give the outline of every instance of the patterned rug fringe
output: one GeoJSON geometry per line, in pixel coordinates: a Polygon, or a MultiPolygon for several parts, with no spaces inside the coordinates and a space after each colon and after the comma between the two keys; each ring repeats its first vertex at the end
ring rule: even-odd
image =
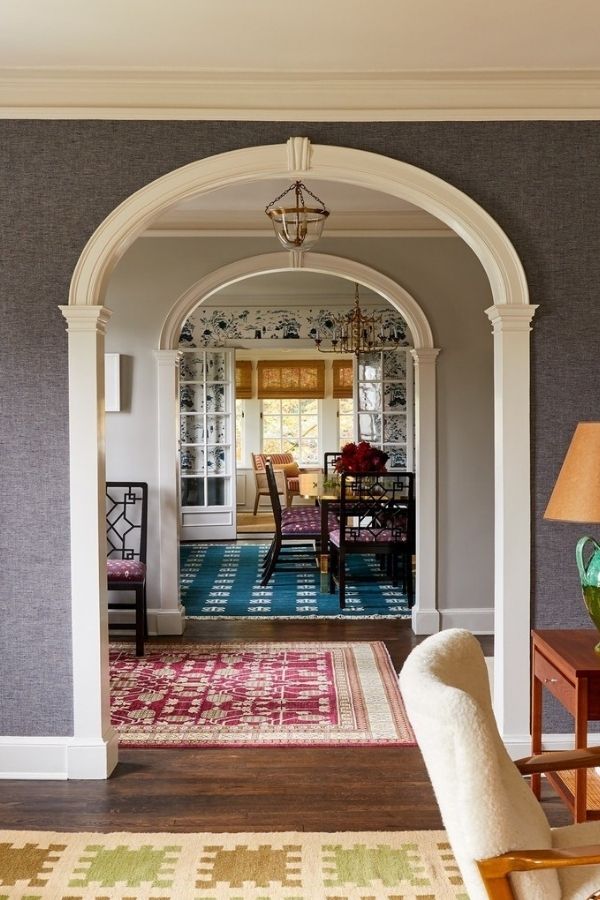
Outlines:
{"type": "Polygon", "coordinates": [[[218,833],[78,833],[27,831],[0,831],[0,896],[9,900],[59,900],[231,900],[367,900],[468,900],[460,874],[443,831],[310,833],[304,832],[218,833]]]}
{"type": "MultiPolygon", "coordinates": [[[[215,616],[205,615],[186,615],[185,618],[191,620],[213,621],[232,620],[274,621],[285,620],[298,620],[299,615],[261,615],[254,613],[251,615],[219,615],[215,616]]],[[[408,612],[403,614],[389,614],[352,615],[352,620],[370,620],[374,619],[389,620],[410,619],[412,613],[408,612]]],[[[302,616],[302,620],[333,620],[346,619],[349,617],[342,614],[334,615],[312,614],[302,616]]]]}

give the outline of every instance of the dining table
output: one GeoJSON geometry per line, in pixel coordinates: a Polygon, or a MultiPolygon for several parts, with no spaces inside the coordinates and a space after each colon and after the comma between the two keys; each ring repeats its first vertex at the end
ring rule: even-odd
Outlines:
{"type": "Polygon", "coordinates": [[[329,515],[331,503],[339,503],[340,489],[338,479],[327,478],[323,473],[316,472],[300,473],[299,480],[299,493],[302,498],[313,500],[319,505],[321,526],[320,549],[318,560],[320,575],[320,593],[327,593],[329,589],[329,515]]]}

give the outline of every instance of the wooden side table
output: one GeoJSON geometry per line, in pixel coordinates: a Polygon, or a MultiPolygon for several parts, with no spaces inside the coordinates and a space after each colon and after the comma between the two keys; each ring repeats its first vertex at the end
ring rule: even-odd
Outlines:
{"type": "MultiPolygon", "coordinates": [[[[532,630],[532,755],[542,751],[542,720],[543,688],[548,690],[574,718],[575,728],[575,748],[587,747],[588,721],[600,720],[600,656],[593,651],[599,636],[595,629],[576,629],[572,630],[532,630]]],[[[587,785],[588,773],[586,769],[578,769],[571,777],[571,788],[565,783],[564,773],[547,773],[546,778],[572,811],[576,822],[600,818],[600,809],[587,810],[587,785]]],[[[533,775],[531,785],[536,797],[540,796],[540,775],[533,775]]]]}

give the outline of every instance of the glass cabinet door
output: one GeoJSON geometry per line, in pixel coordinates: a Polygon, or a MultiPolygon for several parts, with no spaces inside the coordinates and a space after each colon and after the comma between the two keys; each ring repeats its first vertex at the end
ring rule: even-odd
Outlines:
{"type": "Polygon", "coordinates": [[[412,360],[407,349],[400,348],[387,351],[377,351],[359,354],[356,370],[356,395],[357,439],[367,441],[385,451],[390,456],[386,467],[390,470],[413,470],[413,373],[412,360]]]}
{"type": "Polygon", "coordinates": [[[234,351],[225,349],[191,349],[183,351],[180,366],[180,455],[182,540],[204,539],[210,537],[217,539],[235,538],[235,386],[234,351]]]}

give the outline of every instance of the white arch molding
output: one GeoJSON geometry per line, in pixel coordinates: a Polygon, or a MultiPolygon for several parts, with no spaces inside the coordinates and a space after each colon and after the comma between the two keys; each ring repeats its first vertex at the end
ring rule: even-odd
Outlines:
{"type": "Polygon", "coordinates": [[[413,629],[418,633],[430,633],[439,630],[439,613],[437,609],[437,569],[430,561],[437,559],[436,399],[436,359],[439,351],[434,347],[431,327],[422,309],[408,291],[375,269],[348,258],[316,253],[304,253],[298,261],[296,254],[281,251],[242,259],[213,271],[189,287],[176,301],[165,319],[157,352],[158,374],[159,493],[160,501],[159,517],[161,580],[161,609],[150,613],[172,631],[181,630],[183,611],[179,605],[177,532],[178,528],[176,449],[174,426],[179,413],[177,385],[179,342],[182,325],[195,308],[229,285],[263,274],[294,270],[333,275],[359,283],[380,295],[402,314],[408,325],[412,338],[415,379],[416,412],[415,421],[417,536],[416,598],[412,614],[413,629]]]}
{"type": "Polygon", "coordinates": [[[74,715],[74,737],[65,741],[63,770],[56,777],[105,778],[117,762],[117,742],[109,721],[106,635],[103,528],[104,519],[103,370],[104,335],[108,314],[103,305],[109,276],[125,250],[158,214],[180,200],[222,187],[273,178],[292,179],[310,174],[311,181],[327,180],[375,190],[403,199],[433,214],[454,230],[474,250],[489,278],[494,304],[487,312],[493,324],[495,391],[495,708],[502,737],[520,753],[529,740],[529,684],[530,558],[529,330],[535,307],[529,306],[526,279],[516,251],[498,224],[469,197],[432,174],[405,163],[363,151],[333,146],[311,145],[307,138],[293,137],[286,144],[247,148],[200,160],[163,176],[129,197],[107,217],[90,238],[75,268],[67,307],[60,307],[68,322],[69,357],[74,715]]]}

